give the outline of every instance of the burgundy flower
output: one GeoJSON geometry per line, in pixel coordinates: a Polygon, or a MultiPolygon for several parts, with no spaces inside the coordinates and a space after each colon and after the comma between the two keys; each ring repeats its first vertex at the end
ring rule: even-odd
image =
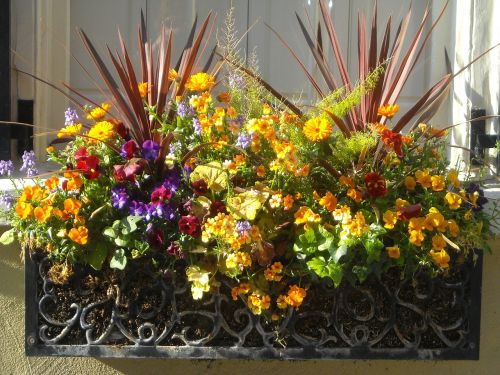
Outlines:
{"type": "Polygon", "coordinates": [[[130,160],[131,159],[135,156],[139,150],[139,146],[137,144],[134,140],[129,140],[124,144],[122,145],[120,154],[122,157],[130,160]]]}
{"type": "Polygon", "coordinates": [[[375,172],[369,172],[365,177],[365,186],[366,184],[368,194],[372,197],[380,197],[386,194],[387,190],[386,183],[385,179],[379,174],[375,172]]]}
{"type": "Polygon", "coordinates": [[[158,248],[163,246],[164,242],[164,235],[162,231],[158,229],[151,229],[147,235],[147,240],[149,244],[153,247],[158,248]]]}
{"type": "Polygon", "coordinates": [[[95,179],[99,177],[101,173],[99,169],[99,158],[93,155],[88,156],[80,156],[77,162],[77,169],[82,170],[85,177],[90,180],[95,179]]]}
{"type": "Polygon", "coordinates": [[[196,194],[201,195],[205,194],[208,191],[208,187],[207,182],[203,179],[199,179],[199,180],[192,182],[192,184],[191,185],[193,190],[196,194]]]}
{"type": "Polygon", "coordinates": [[[186,216],[182,216],[178,223],[179,229],[181,233],[184,233],[190,235],[194,237],[195,236],[199,233],[200,227],[200,223],[197,217],[192,215],[188,215],[186,216]]]}
{"type": "Polygon", "coordinates": [[[157,188],[152,192],[151,197],[151,203],[156,204],[154,205],[159,204],[171,198],[173,194],[172,194],[171,190],[167,189],[164,185],[161,185],[161,186],[157,188]]]}
{"type": "Polygon", "coordinates": [[[420,204],[414,204],[402,208],[402,209],[398,211],[398,219],[406,221],[411,219],[412,218],[419,217],[421,213],[421,208],[422,208],[420,204]]]}
{"type": "Polygon", "coordinates": [[[125,140],[129,140],[130,138],[129,129],[122,123],[124,122],[118,122],[116,125],[116,130],[117,132],[120,136],[122,138],[125,140]]]}
{"type": "Polygon", "coordinates": [[[184,257],[184,255],[178,243],[174,242],[172,242],[166,249],[167,254],[177,257],[182,258],[184,257]]]}
{"type": "Polygon", "coordinates": [[[211,203],[210,208],[210,214],[211,216],[215,216],[219,213],[223,213],[227,214],[227,210],[225,205],[223,202],[216,200],[215,200],[211,203]]]}
{"type": "Polygon", "coordinates": [[[116,165],[112,168],[114,168],[114,176],[117,181],[117,182],[122,183],[126,181],[135,181],[135,175],[133,174],[128,174],[127,175],[126,170],[124,165],[116,165]]]}

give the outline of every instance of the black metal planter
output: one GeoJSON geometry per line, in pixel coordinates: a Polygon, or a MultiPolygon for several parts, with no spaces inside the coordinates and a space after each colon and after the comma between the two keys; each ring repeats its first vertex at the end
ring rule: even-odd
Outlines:
{"type": "Polygon", "coordinates": [[[259,359],[462,359],[478,359],[479,347],[482,256],[475,265],[467,264],[453,276],[431,279],[424,274],[415,281],[401,281],[397,271],[390,272],[379,280],[372,280],[356,287],[345,285],[338,289],[317,286],[309,290],[307,302],[297,311],[290,310],[280,322],[266,323],[265,319],[251,314],[242,302],[231,301],[229,286],[222,284],[218,293],[197,302],[193,301],[187,284],[168,275],[158,278],[144,271],[127,273],[119,281],[121,286],[117,289],[88,275],[70,286],[56,286],[45,276],[50,261],[40,255],[26,253],[26,354],[30,356],[156,357],[200,359],[238,358],[259,359]]]}

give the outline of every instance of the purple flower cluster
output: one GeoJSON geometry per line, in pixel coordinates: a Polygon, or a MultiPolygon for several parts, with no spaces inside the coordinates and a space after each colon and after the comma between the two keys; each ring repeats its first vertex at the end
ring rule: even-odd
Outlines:
{"type": "Polygon", "coordinates": [[[251,230],[251,224],[247,221],[238,221],[236,224],[236,230],[239,236],[244,236],[249,235],[249,234],[251,230]]]}
{"type": "Polygon", "coordinates": [[[20,171],[25,171],[27,175],[27,177],[32,177],[38,174],[39,173],[35,166],[36,161],[36,157],[34,151],[24,151],[22,158],[23,163],[20,169],[20,171]]]}
{"type": "Polygon", "coordinates": [[[201,135],[202,130],[200,122],[198,119],[194,118],[192,122],[193,129],[195,134],[197,135],[201,135]]]}
{"type": "Polygon", "coordinates": [[[152,161],[156,160],[159,154],[160,146],[159,144],[151,140],[145,140],[142,146],[143,156],[146,160],[151,161],[152,161]]]}
{"type": "Polygon", "coordinates": [[[12,173],[14,168],[13,162],[10,160],[6,161],[2,160],[0,160],[0,176],[6,176],[4,175],[11,176],[12,173]]]}
{"type": "Polygon", "coordinates": [[[195,114],[194,109],[190,106],[183,102],[182,102],[178,104],[177,109],[177,113],[179,116],[179,117],[183,119],[187,117],[188,116],[192,116],[195,114]]]}
{"type": "Polygon", "coordinates": [[[244,84],[244,80],[242,76],[240,75],[235,74],[231,74],[228,78],[228,82],[230,87],[234,89],[242,89],[244,84]]]}
{"type": "Polygon", "coordinates": [[[117,209],[123,209],[129,202],[129,197],[124,187],[116,187],[111,190],[111,198],[112,206],[117,209]]]}
{"type": "Polygon", "coordinates": [[[8,193],[3,192],[1,193],[0,194],[0,207],[3,207],[7,211],[11,210],[14,205],[15,201],[15,197],[8,193]]]}
{"type": "Polygon", "coordinates": [[[72,125],[77,122],[79,118],[77,113],[76,110],[70,107],[68,107],[65,112],[64,114],[65,118],[65,125],[68,126],[68,125],[72,125]]]}
{"type": "Polygon", "coordinates": [[[246,149],[249,147],[250,147],[252,139],[252,135],[243,132],[238,135],[236,146],[246,149]]]}

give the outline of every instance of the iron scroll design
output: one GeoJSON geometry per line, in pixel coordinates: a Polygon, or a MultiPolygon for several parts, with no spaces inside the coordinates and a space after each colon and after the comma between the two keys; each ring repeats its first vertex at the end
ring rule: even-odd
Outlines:
{"type": "Polygon", "coordinates": [[[307,302],[297,311],[290,308],[281,320],[269,323],[262,317],[253,315],[246,307],[243,300],[230,302],[230,285],[222,281],[219,291],[197,303],[192,300],[188,284],[167,274],[160,276],[143,271],[126,273],[115,287],[106,282],[92,283],[92,277],[74,279],[86,281],[64,286],[54,285],[46,275],[51,260],[37,253],[30,254],[26,251],[26,336],[25,349],[28,356],[156,357],[202,359],[237,358],[269,359],[273,358],[286,359],[479,359],[479,344],[482,262],[481,255],[476,262],[464,265],[460,271],[451,277],[431,278],[422,274],[413,280],[400,280],[399,272],[389,272],[380,279],[353,286],[347,283],[336,289],[320,285],[309,289],[307,302]]]}

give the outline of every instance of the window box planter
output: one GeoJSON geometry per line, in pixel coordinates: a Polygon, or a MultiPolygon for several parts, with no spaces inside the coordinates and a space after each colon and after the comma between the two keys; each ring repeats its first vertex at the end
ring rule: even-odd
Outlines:
{"type": "Polygon", "coordinates": [[[129,272],[121,278],[119,292],[104,282],[96,283],[99,274],[77,270],[78,280],[85,281],[64,286],[55,285],[45,276],[50,260],[39,254],[26,252],[26,355],[31,356],[155,357],[197,359],[241,358],[264,359],[336,359],[478,359],[479,349],[482,256],[473,264],[467,261],[455,275],[433,279],[422,275],[413,280],[401,281],[398,272],[390,272],[382,277],[380,281],[370,280],[356,287],[344,284],[338,289],[319,286],[310,289],[308,300],[298,311],[289,310],[285,319],[273,326],[266,323],[263,317],[252,315],[242,303],[227,303],[231,297],[229,286],[222,282],[219,292],[200,301],[193,301],[188,285],[167,275],[159,278],[145,272],[129,272]]]}

